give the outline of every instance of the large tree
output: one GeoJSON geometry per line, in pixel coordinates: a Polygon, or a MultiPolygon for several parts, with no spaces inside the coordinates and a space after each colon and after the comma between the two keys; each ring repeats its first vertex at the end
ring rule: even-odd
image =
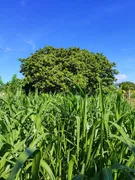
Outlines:
{"type": "Polygon", "coordinates": [[[77,83],[83,90],[88,91],[92,90],[92,91],[96,89],[98,85],[98,78],[101,78],[103,82],[103,86],[111,86],[115,79],[114,75],[118,73],[115,69],[115,63],[111,63],[103,54],[97,53],[95,54],[88,51],[87,50],[74,47],[66,49],[67,48],[55,48],[50,46],[46,46],[46,47],[37,51],[26,59],[20,59],[21,63],[21,68],[20,72],[23,73],[24,77],[25,84],[25,88],[29,90],[33,90],[36,88],[43,92],[55,92],[65,91],[69,89],[74,89],[77,83]]]}

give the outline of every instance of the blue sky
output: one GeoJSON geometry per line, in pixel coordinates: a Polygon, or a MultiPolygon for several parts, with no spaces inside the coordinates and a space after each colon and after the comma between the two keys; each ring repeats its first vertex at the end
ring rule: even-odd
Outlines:
{"type": "Polygon", "coordinates": [[[47,45],[51,45],[57,47],[61,47],[78,46],[89,50],[90,51],[103,53],[111,62],[116,62],[119,73],[118,77],[119,81],[125,81],[127,80],[135,82],[135,27],[135,0],[70,0],[1,0],[0,5],[0,74],[4,82],[9,81],[13,74],[17,74],[19,78],[23,76],[19,73],[20,67],[20,63],[17,58],[26,58],[34,51],[47,45]]]}

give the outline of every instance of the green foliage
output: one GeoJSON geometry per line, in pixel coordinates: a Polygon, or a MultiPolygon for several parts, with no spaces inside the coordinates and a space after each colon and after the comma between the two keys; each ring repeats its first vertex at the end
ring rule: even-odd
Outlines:
{"type": "Polygon", "coordinates": [[[4,81],[3,83],[2,79],[0,75],[0,92],[2,92],[4,90],[5,86],[4,81]]]}
{"type": "Polygon", "coordinates": [[[18,78],[17,79],[17,75],[15,73],[12,77],[11,81],[8,81],[5,85],[5,91],[7,92],[11,91],[9,92],[15,93],[18,91],[16,90],[22,89],[23,84],[23,80],[18,78]]]}
{"type": "Polygon", "coordinates": [[[135,99],[135,90],[132,90],[131,93],[131,98],[135,99]]]}
{"type": "Polygon", "coordinates": [[[85,94],[82,96],[70,94],[44,94],[38,95],[37,90],[34,95],[32,94],[26,96],[19,91],[15,94],[7,93],[4,97],[0,99],[0,179],[7,179],[25,180],[34,179],[57,180],[92,180],[96,179],[100,180],[104,179],[125,180],[135,178],[135,163],[134,159],[135,149],[135,110],[127,102],[122,99],[122,92],[120,91],[116,94],[109,94],[104,97],[100,81],[100,91],[99,95],[89,97],[85,94]]]}
{"type": "Polygon", "coordinates": [[[123,82],[119,84],[119,88],[120,87],[124,90],[126,91],[131,90],[135,90],[135,84],[133,82],[125,81],[127,82],[123,82]]]}
{"type": "Polygon", "coordinates": [[[90,52],[84,49],[76,48],[75,47],[67,49],[63,48],[57,48],[46,46],[46,47],[37,51],[29,57],[25,59],[20,59],[21,63],[21,70],[20,72],[24,74],[25,88],[27,90],[31,90],[38,89],[43,92],[54,92],[67,91],[70,89],[72,92],[77,90],[75,84],[77,84],[86,92],[93,91],[97,89],[98,85],[98,78],[101,78],[103,82],[103,86],[106,87],[111,85],[115,79],[114,75],[118,73],[114,68],[116,63],[112,63],[102,54],[97,53],[95,54],[90,52]]]}

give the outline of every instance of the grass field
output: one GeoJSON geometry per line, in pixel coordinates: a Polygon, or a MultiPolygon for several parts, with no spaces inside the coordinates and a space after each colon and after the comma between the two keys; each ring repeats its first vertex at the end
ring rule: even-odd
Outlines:
{"type": "Polygon", "coordinates": [[[134,158],[135,150],[135,109],[124,100],[120,91],[116,94],[111,93],[103,97],[102,89],[100,86],[100,94],[90,97],[84,94],[79,95],[67,94],[44,94],[38,95],[37,91],[34,95],[30,94],[27,96],[20,91],[15,94],[9,93],[0,98],[0,175],[0,179],[17,180],[39,180],[72,180],[94,180],[98,179],[111,180],[119,180],[135,179],[135,162],[134,158]]]}

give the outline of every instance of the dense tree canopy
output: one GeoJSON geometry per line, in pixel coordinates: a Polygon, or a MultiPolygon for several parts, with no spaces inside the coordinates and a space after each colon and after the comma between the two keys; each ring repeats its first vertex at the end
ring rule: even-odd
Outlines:
{"type": "Polygon", "coordinates": [[[123,82],[119,84],[119,88],[120,87],[124,90],[126,91],[131,90],[135,90],[135,84],[133,82],[127,81],[125,82],[123,82]]]}
{"type": "Polygon", "coordinates": [[[25,84],[25,88],[29,90],[33,90],[36,88],[43,92],[55,92],[65,91],[69,89],[74,89],[77,83],[82,89],[86,91],[95,90],[98,85],[98,78],[102,78],[103,86],[107,86],[112,85],[115,79],[114,75],[118,73],[115,69],[115,63],[111,63],[103,54],[97,53],[92,53],[84,49],[82,50],[79,48],[74,47],[66,49],[67,48],[55,48],[50,46],[46,46],[46,47],[37,51],[29,57],[25,59],[20,59],[21,63],[21,68],[20,72],[23,73],[24,77],[25,84]]]}

